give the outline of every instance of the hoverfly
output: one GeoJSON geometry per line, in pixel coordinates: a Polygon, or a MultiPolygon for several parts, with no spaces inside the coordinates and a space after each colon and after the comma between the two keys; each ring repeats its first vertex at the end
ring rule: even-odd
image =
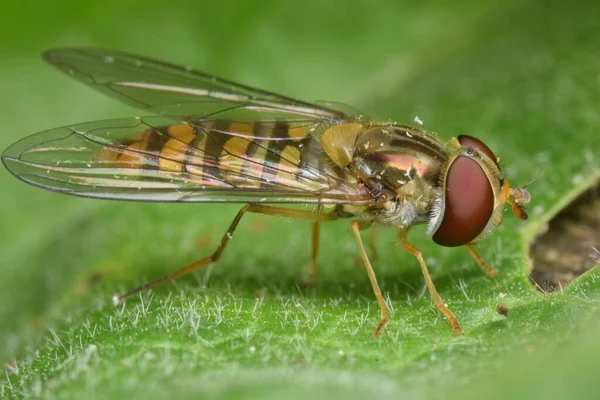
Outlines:
{"type": "Polygon", "coordinates": [[[474,137],[462,135],[445,142],[421,129],[395,123],[376,121],[330,104],[312,104],[256,89],[168,63],[125,53],[91,48],[61,48],[48,51],[42,57],[52,65],[94,88],[154,115],[86,123],[48,130],[25,138],[10,146],[2,155],[2,161],[11,173],[27,183],[61,193],[94,198],[165,202],[231,202],[244,204],[212,254],[114,299],[117,304],[138,293],[216,262],[220,257],[244,213],[257,213],[312,221],[312,248],[308,281],[314,280],[320,226],[322,222],[350,217],[350,226],[381,310],[381,319],[374,333],[377,337],[388,320],[388,311],[361,238],[361,231],[376,224],[398,228],[398,242],[418,260],[428,289],[437,307],[447,318],[455,334],[463,334],[458,321],[436,291],[421,252],[407,241],[407,232],[414,225],[427,223],[429,236],[441,246],[462,246],[489,275],[497,274],[476,252],[472,246],[490,234],[501,222],[503,206],[508,202],[519,219],[528,218],[524,206],[531,198],[524,188],[512,189],[501,173],[496,156],[486,145],[474,137]],[[292,204],[310,206],[306,209],[293,208],[292,204]]]}

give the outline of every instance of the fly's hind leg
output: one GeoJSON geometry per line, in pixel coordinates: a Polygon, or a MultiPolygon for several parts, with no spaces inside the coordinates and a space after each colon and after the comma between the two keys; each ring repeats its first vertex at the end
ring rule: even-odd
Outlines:
{"type": "Polygon", "coordinates": [[[114,304],[120,304],[125,300],[141,292],[152,288],[166,282],[171,281],[215,262],[219,259],[238,225],[242,217],[246,213],[255,213],[286,217],[290,218],[317,221],[319,222],[337,219],[336,215],[287,208],[270,206],[255,204],[246,204],[236,215],[226,232],[223,236],[220,243],[214,252],[210,255],[192,263],[158,279],[147,283],[127,293],[113,298],[114,304]]]}
{"type": "Polygon", "coordinates": [[[434,285],[420,250],[408,243],[405,230],[401,230],[398,235],[398,241],[407,251],[416,257],[421,267],[424,277],[426,285],[431,295],[436,306],[445,316],[448,320],[455,335],[462,335],[462,330],[458,321],[454,315],[446,305],[438,293],[434,285]]]}

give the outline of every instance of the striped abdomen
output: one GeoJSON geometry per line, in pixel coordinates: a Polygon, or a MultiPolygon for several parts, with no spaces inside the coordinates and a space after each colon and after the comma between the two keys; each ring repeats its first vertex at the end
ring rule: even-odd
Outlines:
{"type": "Polygon", "coordinates": [[[152,169],[188,174],[190,183],[215,187],[259,189],[270,190],[293,189],[307,191],[326,191],[343,184],[339,169],[328,160],[318,141],[309,131],[315,127],[315,122],[243,121],[223,120],[200,121],[196,123],[163,126],[148,129],[135,136],[121,140],[118,147],[112,147],[99,156],[113,165],[120,167],[152,169]]]}

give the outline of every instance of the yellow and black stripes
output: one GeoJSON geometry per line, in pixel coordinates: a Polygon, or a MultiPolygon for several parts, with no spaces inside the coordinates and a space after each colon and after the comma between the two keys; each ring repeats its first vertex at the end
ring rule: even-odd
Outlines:
{"type": "Polygon", "coordinates": [[[333,182],[340,180],[340,172],[327,167],[328,163],[318,141],[310,135],[307,127],[283,121],[236,121],[221,119],[165,126],[148,129],[137,135],[123,140],[118,144],[122,150],[114,161],[116,165],[136,168],[153,169],[168,172],[181,172],[189,174],[190,182],[213,187],[273,190],[288,189],[310,191],[323,191],[331,188],[333,182]],[[140,156],[144,159],[144,164],[140,163],[140,156]],[[327,174],[322,172],[327,168],[327,174]]]}

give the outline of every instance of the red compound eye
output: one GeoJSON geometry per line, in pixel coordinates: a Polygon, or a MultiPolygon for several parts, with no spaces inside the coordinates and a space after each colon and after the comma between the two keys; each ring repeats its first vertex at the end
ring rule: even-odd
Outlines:
{"type": "Polygon", "coordinates": [[[497,164],[497,158],[492,151],[488,146],[478,139],[471,136],[465,135],[459,135],[457,138],[460,144],[463,146],[471,147],[479,151],[484,153],[493,160],[493,162],[497,164]]]}
{"type": "Polygon", "coordinates": [[[477,237],[484,229],[492,215],[494,204],[494,194],[490,183],[485,173],[476,161],[466,156],[459,156],[450,164],[445,183],[445,207],[443,219],[439,227],[433,235],[433,240],[439,245],[451,247],[467,244],[477,237]]]}

